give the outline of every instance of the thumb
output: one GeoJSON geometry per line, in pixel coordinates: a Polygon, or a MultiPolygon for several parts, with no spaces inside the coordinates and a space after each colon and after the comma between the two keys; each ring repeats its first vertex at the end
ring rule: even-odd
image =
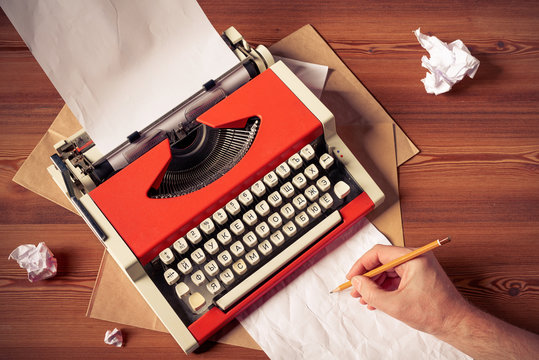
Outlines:
{"type": "Polygon", "coordinates": [[[367,277],[363,276],[354,276],[351,280],[352,284],[355,289],[360,295],[365,302],[370,306],[377,308],[383,311],[386,306],[389,305],[392,296],[391,292],[386,291],[380,288],[374,281],[367,277]]]}

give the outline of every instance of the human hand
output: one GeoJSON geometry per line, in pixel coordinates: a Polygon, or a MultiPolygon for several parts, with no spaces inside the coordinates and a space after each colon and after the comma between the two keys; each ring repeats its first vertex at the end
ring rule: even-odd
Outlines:
{"type": "Polygon", "coordinates": [[[432,253],[425,254],[378,275],[371,279],[360,275],[383,264],[387,263],[412,251],[411,249],[392,246],[376,245],[359,259],[352,267],[346,277],[352,280],[353,289],[350,295],[360,298],[360,303],[367,306],[370,310],[378,309],[393,317],[398,319],[419,330],[438,336],[442,336],[446,333],[452,331],[465,313],[469,311],[470,307],[454,286],[432,253]]]}

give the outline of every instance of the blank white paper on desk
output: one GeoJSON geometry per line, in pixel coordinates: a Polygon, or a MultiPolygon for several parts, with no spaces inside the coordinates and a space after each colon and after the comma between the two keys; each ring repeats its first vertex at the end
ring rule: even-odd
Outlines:
{"type": "Polygon", "coordinates": [[[470,359],[464,353],[430,335],[416,330],[392,318],[378,310],[369,311],[346,291],[329,295],[329,291],[344,282],[346,273],[355,261],[375,244],[391,244],[368,220],[364,219],[355,226],[347,234],[325,249],[313,259],[302,266],[297,276],[294,274],[278,285],[250,308],[252,312],[239,316],[240,322],[271,359],[373,359],[408,359],[413,360],[426,359],[470,359]]]}
{"type": "Polygon", "coordinates": [[[128,135],[148,125],[202,88],[202,84],[221,75],[239,62],[215,30],[195,0],[45,0],[0,0],[3,9],[41,66],[73,113],[92,138],[102,153],[107,153],[125,140],[128,135]]]}

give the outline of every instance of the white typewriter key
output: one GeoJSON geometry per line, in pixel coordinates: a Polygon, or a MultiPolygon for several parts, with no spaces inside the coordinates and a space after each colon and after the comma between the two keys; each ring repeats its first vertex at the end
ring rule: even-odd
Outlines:
{"type": "Polygon", "coordinates": [[[206,285],[207,288],[210,293],[210,294],[214,295],[218,293],[222,288],[220,282],[216,279],[214,279],[206,285]]]}
{"type": "Polygon", "coordinates": [[[221,280],[225,285],[229,285],[233,283],[234,281],[234,276],[233,272],[229,269],[225,269],[219,276],[221,280]]]}
{"type": "Polygon", "coordinates": [[[258,248],[261,253],[265,256],[269,255],[272,251],[272,247],[271,243],[267,240],[264,241],[258,245],[258,248]]]}
{"type": "Polygon", "coordinates": [[[330,168],[333,164],[334,162],[334,158],[330,155],[326,153],[320,157],[319,162],[323,169],[324,168],[326,170],[330,168]]]}
{"type": "Polygon", "coordinates": [[[199,270],[194,273],[193,274],[191,277],[192,282],[197,286],[199,286],[205,282],[206,280],[206,278],[202,271],[203,270],[199,270]]]}
{"type": "Polygon", "coordinates": [[[186,236],[189,241],[193,244],[196,244],[201,241],[202,237],[198,228],[194,228],[188,232],[186,236]]]}
{"type": "Polygon", "coordinates": [[[277,246],[282,246],[280,245],[284,244],[285,238],[281,231],[279,230],[275,232],[270,236],[270,240],[273,241],[271,242],[277,246]]]}
{"type": "Polygon", "coordinates": [[[238,197],[239,202],[245,206],[246,206],[250,205],[253,201],[253,197],[252,193],[248,190],[244,190],[238,197]]]}
{"type": "Polygon", "coordinates": [[[302,194],[301,194],[297,196],[292,201],[294,205],[298,210],[302,210],[306,207],[307,203],[307,201],[304,195],[302,194]]]}
{"type": "Polygon", "coordinates": [[[198,248],[191,253],[191,258],[195,263],[200,265],[206,261],[206,257],[204,251],[200,248],[198,248]]]}
{"type": "Polygon", "coordinates": [[[276,174],[272,171],[269,172],[269,173],[264,176],[263,180],[265,184],[271,188],[277,185],[278,183],[278,179],[276,174]]]}
{"type": "Polygon", "coordinates": [[[226,209],[231,215],[235,215],[239,213],[241,209],[239,203],[236,199],[233,199],[226,204],[226,209]]]}
{"type": "Polygon", "coordinates": [[[256,235],[251,231],[250,232],[246,234],[243,238],[243,242],[249,247],[253,247],[258,243],[256,235]]]}
{"type": "Polygon", "coordinates": [[[251,190],[256,196],[260,197],[264,195],[266,191],[266,189],[264,184],[262,181],[258,181],[251,186],[251,190]]]}
{"type": "Polygon", "coordinates": [[[245,227],[243,223],[240,219],[238,219],[233,222],[232,222],[230,226],[230,230],[236,235],[240,235],[245,231],[245,227]]]}
{"type": "Polygon", "coordinates": [[[292,180],[292,184],[294,184],[294,186],[301,190],[302,189],[306,186],[307,186],[307,179],[303,173],[298,173],[292,180]]]}
{"type": "Polygon", "coordinates": [[[245,253],[245,249],[243,244],[241,241],[237,241],[231,245],[230,248],[231,251],[237,258],[245,253]]]}
{"type": "Polygon", "coordinates": [[[280,192],[285,198],[289,198],[293,196],[294,194],[294,188],[290,182],[287,182],[280,187],[280,192]]]}
{"type": "Polygon", "coordinates": [[[225,250],[218,255],[218,260],[222,266],[227,266],[231,264],[232,262],[232,257],[228,251],[229,250],[225,250]]]}
{"type": "Polygon", "coordinates": [[[261,216],[266,216],[268,213],[269,215],[270,208],[268,203],[264,200],[260,201],[255,207],[256,212],[261,216]]]}
{"type": "Polygon", "coordinates": [[[295,225],[292,221],[290,221],[282,227],[285,234],[286,235],[289,237],[290,237],[294,236],[297,232],[297,229],[295,225]]]}
{"type": "Polygon", "coordinates": [[[290,168],[286,162],[284,162],[278,166],[275,171],[280,177],[284,179],[289,176],[291,172],[290,168]]]}
{"type": "Polygon", "coordinates": [[[320,206],[316,203],[314,203],[307,207],[307,212],[312,218],[316,218],[321,215],[321,210],[320,206]]]}
{"type": "Polygon", "coordinates": [[[171,264],[175,259],[173,252],[168,248],[165,249],[159,253],[159,257],[162,262],[167,265],[171,264]]]}
{"type": "Polygon", "coordinates": [[[164,277],[168,284],[168,285],[172,285],[178,281],[180,277],[178,273],[173,269],[168,268],[164,273],[164,277]]]}
{"type": "Polygon", "coordinates": [[[299,173],[294,177],[292,181],[293,185],[299,189],[303,189],[307,184],[307,180],[304,174],[303,173],[299,173]]]}
{"type": "Polygon", "coordinates": [[[258,244],[258,250],[265,256],[269,255],[273,249],[270,242],[267,240],[265,240],[258,244]]]}
{"type": "Polygon", "coordinates": [[[301,227],[304,227],[308,225],[309,221],[309,219],[306,213],[304,212],[299,213],[295,218],[296,223],[301,227]]]}
{"type": "Polygon", "coordinates": [[[308,179],[313,180],[317,178],[319,174],[319,171],[315,164],[311,164],[303,171],[308,179]]]}
{"type": "Polygon", "coordinates": [[[251,265],[255,265],[260,261],[260,257],[256,250],[252,249],[254,250],[252,250],[246,254],[245,258],[247,262],[251,265]]]}
{"type": "Polygon", "coordinates": [[[319,192],[317,188],[313,185],[310,185],[305,191],[305,197],[311,201],[315,201],[318,197],[319,196],[319,192]]]}
{"type": "Polygon", "coordinates": [[[217,238],[222,245],[227,245],[231,242],[232,238],[232,237],[228,229],[224,229],[217,234],[217,238]]]}
{"type": "Polygon", "coordinates": [[[240,259],[234,263],[232,267],[235,272],[239,275],[243,275],[247,270],[247,266],[244,261],[243,259],[240,259]]]}
{"type": "Polygon", "coordinates": [[[192,311],[196,312],[204,307],[206,303],[204,296],[199,293],[200,292],[196,292],[189,296],[189,306],[191,307],[192,311]]]}
{"type": "Polygon", "coordinates": [[[191,272],[193,268],[192,269],[192,265],[189,259],[187,258],[185,258],[180,261],[177,266],[181,273],[185,275],[191,272]]]}
{"type": "Polygon", "coordinates": [[[259,236],[259,237],[264,238],[268,236],[269,234],[269,227],[266,222],[263,222],[256,226],[255,231],[259,236]]]}
{"type": "Polygon", "coordinates": [[[300,155],[296,153],[297,154],[292,155],[287,161],[290,166],[291,167],[295,170],[298,170],[303,164],[303,160],[300,155]]]}
{"type": "Polygon", "coordinates": [[[274,207],[280,206],[282,203],[282,197],[279,192],[276,191],[274,192],[268,196],[268,202],[274,207]]]}
{"type": "Polygon", "coordinates": [[[226,213],[223,209],[218,209],[213,215],[213,220],[217,222],[219,225],[223,225],[228,219],[228,217],[226,213]]]}
{"type": "Polygon", "coordinates": [[[182,298],[189,293],[190,289],[189,288],[184,282],[181,282],[177,284],[175,288],[176,294],[179,298],[182,298]]]}
{"type": "Polygon", "coordinates": [[[243,219],[246,224],[247,222],[247,225],[252,226],[256,223],[258,219],[256,214],[252,209],[243,214],[243,219]]]}
{"type": "Polygon", "coordinates": [[[326,193],[320,197],[319,202],[322,207],[327,210],[328,209],[332,206],[334,202],[333,199],[329,193],[326,193]]]}
{"type": "Polygon", "coordinates": [[[204,233],[208,235],[212,233],[215,229],[215,226],[213,222],[210,218],[206,218],[200,225],[200,228],[204,233]]]}
{"type": "Polygon", "coordinates": [[[217,241],[213,238],[209,240],[204,244],[204,249],[211,255],[212,255],[216,254],[219,249],[219,247],[217,241]]]}
{"type": "Polygon", "coordinates": [[[291,219],[294,215],[295,214],[295,210],[293,206],[289,203],[288,203],[281,207],[280,212],[283,216],[283,217],[287,219],[291,219]]]}
{"type": "Polygon", "coordinates": [[[219,269],[217,263],[213,260],[211,260],[211,261],[204,265],[204,269],[208,275],[209,276],[213,277],[217,275],[219,273],[219,269]]]}
{"type": "Polygon", "coordinates": [[[319,189],[320,191],[324,192],[328,191],[330,187],[330,183],[329,179],[325,176],[323,176],[323,177],[317,180],[316,185],[319,189]]]}
{"type": "Polygon", "coordinates": [[[183,254],[187,252],[189,247],[188,246],[187,242],[184,237],[181,237],[181,238],[174,242],[173,247],[179,254],[183,254]]]}
{"type": "Polygon", "coordinates": [[[274,213],[268,217],[268,221],[273,228],[277,228],[281,226],[282,224],[282,219],[278,212],[277,214],[277,212],[274,213]]]}
{"type": "Polygon", "coordinates": [[[315,153],[313,147],[309,144],[307,145],[301,149],[300,153],[303,158],[308,161],[314,158],[315,153]]]}
{"type": "Polygon", "coordinates": [[[344,182],[343,181],[339,181],[334,187],[334,191],[336,195],[339,199],[342,199],[347,196],[350,192],[350,186],[344,182]]]}

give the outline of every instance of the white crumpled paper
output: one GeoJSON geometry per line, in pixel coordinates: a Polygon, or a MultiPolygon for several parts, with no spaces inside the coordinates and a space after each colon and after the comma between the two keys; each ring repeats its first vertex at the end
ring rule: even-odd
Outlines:
{"type": "Polygon", "coordinates": [[[120,330],[116,328],[113,329],[115,330],[107,330],[105,335],[104,342],[109,345],[113,345],[117,347],[121,347],[123,343],[123,336],[120,330]]]}
{"type": "Polygon", "coordinates": [[[430,335],[416,330],[378,310],[370,311],[356,299],[351,297],[349,289],[338,293],[330,294],[329,291],[345,281],[345,275],[356,260],[375,244],[391,244],[374,226],[364,219],[343,236],[301,267],[297,276],[293,275],[280,283],[251,308],[248,313],[239,315],[240,322],[271,359],[397,359],[401,360],[436,359],[470,359],[464,353],[430,335]]]}
{"type": "Polygon", "coordinates": [[[25,268],[28,272],[28,281],[33,282],[49,278],[55,276],[57,272],[57,261],[53,254],[45,244],[44,242],[41,242],[36,246],[32,244],[21,245],[11,252],[8,259],[15,259],[21,268],[25,268]]]}
{"type": "Polygon", "coordinates": [[[429,70],[425,78],[421,80],[424,83],[426,92],[437,95],[449,91],[455,83],[461,81],[466,74],[471,78],[473,78],[480,64],[479,60],[472,56],[467,48],[461,40],[456,40],[449,44],[441,41],[435,36],[422,35],[419,28],[412,33],[414,33],[422,47],[428,51],[430,55],[430,59],[425,56],[422,57],[422,66],[429,70]]]}

